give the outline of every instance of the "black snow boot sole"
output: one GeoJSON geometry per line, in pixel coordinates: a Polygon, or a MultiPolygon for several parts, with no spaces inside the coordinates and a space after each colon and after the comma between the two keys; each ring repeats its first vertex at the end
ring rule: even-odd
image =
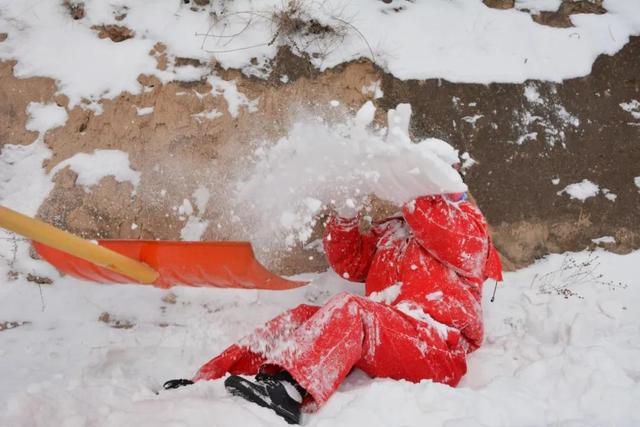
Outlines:
{"type": "Polygon", "coordinates": [[[272,383],[268,384],[258,383],[254,383],[239,376],[233,375],[226,379],[224,383],[226,390],[232,394],[243,398],[262,407],[269,408],[273,410],[289,424],[300,424],[300,404],[289,397],[283,385],[279,383],[272,383]]]}
{"type": "Polygon", "coordinates": [[[186,379],[175,379],[167,381],[163,384],[163,388],[167,390],[171,389],[175,389],[181,387],[189,385],[192,385],[194,382],[190,380],[186,379]]]}

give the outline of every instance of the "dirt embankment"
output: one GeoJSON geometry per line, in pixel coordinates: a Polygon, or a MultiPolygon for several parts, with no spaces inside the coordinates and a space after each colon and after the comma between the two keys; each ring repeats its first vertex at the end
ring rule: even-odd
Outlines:
{"type": "MultiPolygon", "coordinates": [[[[361,91],[379,77],[370,63],[354,63],[320,75],[313,71],[311,65],[283,49],[273,65],[273,78],[269,81],[244,78],[239,72],[216,70],[218,76],[227,81],[235,80],[238,90],[250,101],[257,101],[258,108],[253,112],[245,106],[240,107],[235,117],[231,115],[224,96],[215,92],[207,81],[161,83],[156,77],[140,76],[139,81],[145,88],[139,96],[125,93],[112,100],[102,100],[102,114],[78,107],[71,109],[65,125],[47,132],[45,142],[54,153],[45,166],[49,172],[60,162],[78,153],[91,153],[100,149],[117,149],[128,153],[132,169],[141,172],[141,182],[133,195],[130,182],[120,183],[108,176],[88,191],[76,184],[77,175],[67,167],[54,176],[55,187],[39,211],[39,216],[48,222],[88,238],[178,239],[189,217],[180,208],[188,199],[199,218],[210,221],[202,239],[246,239],[248,233],[243,224],[233,223],[228,202],[230,185],[255,147],[252,142],[264,139],[275,140],[289,127],[289,121],[297,114],[324,114],[332,100],[339,100],[345,109],[357,108],[374,95],[361,91]],[[211,193],[206,208],[200,212],[192,195],[201,186],[211,193]]],[[[32,101],[51,102],[67,107],[69,102],[62,96],[54,97],[55,85],[50,79],[15,79],[12,75],[12,63],[4,63],[0,69],[1,88],[6,94],[0,121],[0,146],[8,143],[29,144],[38,134],[25,131],[27,104],[32,101]]],[[[292,252],[276,253],[267,260],[272,268],[286,272],[320,269],[325,261],[315,250],[306,251],[301,249],[292,252]]],[[[150,53],[158,57],[158,67],[165,66],[161,46],[150,53]]],[[[202,65],[186,58],[178,58],[184,65],[202,65]]]]}
{"type": "Polygon", "coordinates": [[[633,178],[640,175],[640,121],[620,106],[640,97],[640,38],[635,37],[615,56],[599,56],[589,76],[565,81],[561,84],[533,81],[522,84],[455,84],[440,80],[401,82],[386,74],[383,80],[383,107],[390,107],[399,102],[410,102],[414,109],[413,131],[418,136],[434,136],[447,140],[462,151],[467,151],[478,163],[469,169],[467,181],[493,228],[495,242],[502,254],[517,268],[547,253],[582,249],[593,246],[591,239],[612,235],[618,243],[607,245],[610,250],[625,252],[640,246],[640,191],[633,178]],[[603,191],[583,202],[558,193],[567,185],[585,179],[595,182],[603,191]]]}
{"type": "MultiPolygon", "coordinates": [[[[632,179],[640,174],[640,122],[619,105],[640,97],[640,38],[635,38],[614,57],[602,56],[596,61],[591,75],[559,84],[535,81],[520,84],[454,84],[443,80],[399,81],[365,61],[353,63],[319,74],[307,62],[283,50],[273,64],[272,78],[267,81],[247,78],[236,72],[216,70],[223,79],[236,81],[239,91],[259,104],[256,112],[241,107],[236,118],[229,113],[224,96],[212,94],[208,82],[162,84],[155,77],[139,76],[145,90],[139,95],[124,94],[102,102],[102,115],[77,107],[70,110],[66,125],[48,132],[44,140],[53,152],[47,170],[76,153],[115,148],[129,153],[132,168],[142,173],[142,180],[134,195],[130,184],[106,178],[88,192],[76,184],[76,174],[67,168],[55,176],[55,188],[39,211],[41,218],[88,238],[178,239],[187,219],[179,210],[185,198],[194,201],[191,195],[202,185],[212,194],[200,217],[209,221],[203,239],[244,239],[243,226],[228,220],[228,187],[257,139],[281,135],[297,110],[324,112],[329,101],[336,99],[348,108],[356,108],[375,95],[362,89],[381,79],[384,96],[374,101],[383,110],[408,101],[413,107],[412,131],[416,137],[432,136],[447,140],[477,161],[468,171],[468,184],[493,227],[495,241],[509,267],[524,266],[548,252],[582,249],[592,244],[591,239],[606,235],[615,236],[617,243],[609,246],[611,250],[626,251],[640,246],[640,194],[632,179]],[[587,178],[610,192],[579,202],[559,193],[565,186],[587,178]],[[140,115],[141,109],[153,107],[153,113],[140,115]],[[207,118],[202,114],[217,111],[218,117],[207,118]]],[[[11,63],[0,64],[0,95],[6,100],[0,107],[0,145],[32,143],[36,134],[24,130],[26,119],[25,109],[30,101],[54,101],[66,107],[66,98],[55,95],[55,85],[50,79],[14,79],[11,63]]],[[[277,254],[267,263],[282,273],[316,270],[325,266],[316,252],[298,249],[290,253],[277,254]]],[[[162,48],[152,52],[163,67],[162,48]]]]}

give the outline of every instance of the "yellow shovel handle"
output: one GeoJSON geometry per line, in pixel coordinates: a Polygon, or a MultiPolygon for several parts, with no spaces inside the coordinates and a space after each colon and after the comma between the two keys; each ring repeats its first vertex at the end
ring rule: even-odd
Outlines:
{"type": "Polygon", "coordinates": [[[17,212],[5,207],[0,206],[0,227],[4,228],[30,239],[83,259],[120,274],[124,275],[142,283],[153,283],[158,277],[158,272],[144,263],[135,260],[50,225],[17,212]]]}

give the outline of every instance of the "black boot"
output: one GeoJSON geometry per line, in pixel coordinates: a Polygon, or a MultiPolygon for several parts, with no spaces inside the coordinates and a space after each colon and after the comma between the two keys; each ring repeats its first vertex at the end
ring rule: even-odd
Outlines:
{"type": "Polygon", "coordinates": [[[300,411],[302,398],[306,395],[306,391],[294,381],[288,372],[284,371],[276,375],[258,374],[253,382],[236,375],[232,375],[225,380],[225,387],[231,394],[242,397],[249,401],[273,410],[290,424],[300,424],[300,411]],[[290,385],[289,390],[287,390],[287,385],[290,385]]]}
{"type": "Polygon", "coordinates": [[[174,379],[168,381],[163,384],[163,388],[168,390],[169,389],[173,389],[193,384],[193,381],[186,379],[174,379]]]}

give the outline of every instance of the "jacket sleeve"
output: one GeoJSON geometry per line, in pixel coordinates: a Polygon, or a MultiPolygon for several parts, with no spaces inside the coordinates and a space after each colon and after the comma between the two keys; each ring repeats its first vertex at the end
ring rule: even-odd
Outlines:
{"type": "Polygon", "coordinates": [[[482,215],[474,206],[467,202],[452,202],[441,196],[424,196],[407,203],[403,208],[403,215],[419,244],[434,257],[463,277],[484,281],[485,277],[485,267],[490,246],[487,225],[482,215]]]}
{"type": "Polygon", "coordinates": [[[365,282],[368,271],[375,253],[377,238],[372,232],[363,234],[358,230],[359,218],[348,219],[332,216],[329,220],[324,232],[323,243],[327,259],[330,265],[336,273],[351,281],[358,282],[365,282]]]}

